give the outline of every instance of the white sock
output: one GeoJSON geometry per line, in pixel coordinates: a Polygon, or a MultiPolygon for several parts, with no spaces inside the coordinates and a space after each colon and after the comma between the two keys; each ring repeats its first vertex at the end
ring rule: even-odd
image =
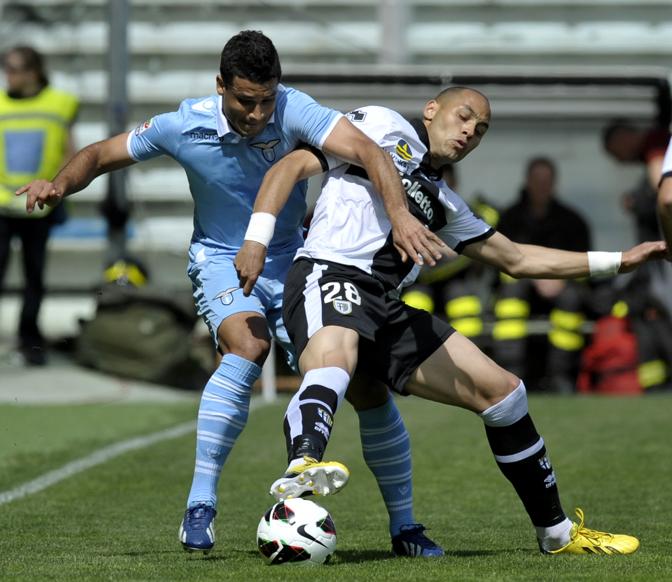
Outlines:
{"type": "Polygon", "coordinates": [[[570,534],[573,522],[566,517],[565,520],[555,525],[548,527],[535,527],[538,539],[542,548],[547,551],[551,551],[559,549],[567,545],[570,541],[570,534]]]}

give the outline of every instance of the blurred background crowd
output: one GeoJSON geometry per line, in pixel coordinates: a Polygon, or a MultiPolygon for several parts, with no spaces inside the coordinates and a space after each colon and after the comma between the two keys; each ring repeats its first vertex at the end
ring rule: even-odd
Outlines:
{"type": "MultiPolygon", "coordinates": [[[[443,87],[453,84],[474,86],[491,98],[493,113],[490,131],[476,154],[446,171],[445,180],[471,204],[473,211],[513,240],[577,251],[626,249],[635,242],[660,239],[655,203],[660,167],[669,140],[672,57],[672,14],[667,0],[528,1],[524,0],[203,0],[197,3],[177,0],[29,0],[0,2],[0,36],[4,81],[0,112],[0,329],[3,364],[46,365],[52,352],[68,350],[83,364],[124,375],[148,374],[146,363],[156,358],[151,379],[199,389],[211,363],[210,347],[192,312],[184,259],[191,230],[191,200],[183,171],[166,157],[99,180],[53,213],[26,217],[11,192],[34,176],[51,177],[76,148],[136,126],[156,113],[175,109],[182,99],[213,93],[222,43],[241,29],[259,29],[273,39],[283,61],[284,83],[303,89],[326,105],[345,111],[367,104],[385,105],[412,116],[443,87]],[[136,354],[103,353],[95,341],[116,332],[126,345],[139,332],[136,354]],[[130,327],[114,331],[124,308],[135,309],[128,321],[146,318],[145,332],[130,327]],[[185,354],[179,372],[174,367],[177,352],[185,354]],[[49,317],[62,323],[50,329],[49,317]]],[[[529,389],[539,391],[637,393],[669,389],[672,385],[672,265],[654,264],[634,274],[604,281],[515,281],[460,257],[448,257],[405,293],[405,300],[450,321],[507,369],[525,378],[529,389]]]]}

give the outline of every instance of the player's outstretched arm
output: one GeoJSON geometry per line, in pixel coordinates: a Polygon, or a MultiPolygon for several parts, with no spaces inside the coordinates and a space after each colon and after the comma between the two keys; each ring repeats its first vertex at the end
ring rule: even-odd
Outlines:
{"type": "Polygon", "coordinates": [[[46,205],[52,207],[57,205],[66,196],[82,190],[96,177],[113,170],[128,166],[136,162],[128,154],[126,145],[127,135],[126,133],[90,145],[79,151],[57,175],[52,181],[44,180],[34,180],[17,190],[16,196],[26,194],[26,211],[31,214],[36,205],[41,209],[46,205]]]}
{"type": "Polygon", "coordinates": [[[342,118],[330,133],[323,146],[325,152],[364,168],[376,190],[381,195],[392,226],[393,241],[404,262],[409,257],[418,264],[426,263],[433,267],[446,246],[440,238],[426,228],[409,212],[406,194],[397,170],[390,156],[373,141],[345,118],[342,118]]]}
{"type": "Polygon", "coordinates": [[[626,251],[613,253],[595,252],[586,253],[566,251],[533,245],[527,245],[515,243],[500,233],[495,233],[491,238],[467,246],[463,254],[494,266],[515,278],[567,279],[591,276],[606,276],[633,271],[646,261],[664,259],[668,250],[664,241],[648,242],[642,243],[626,251]]]}
{"type": "Polygon", "coordinates": [[[236,256],[234,263],[244,295],[250,294],[263,270],[267,248],[273,236],[276,218],[287,202],[296,183],[323,172],[321,161],[314,153],[307,149],[297,149],[287,155],[269,169],[265,175],[258,193],[243,244],[236,256]]]}

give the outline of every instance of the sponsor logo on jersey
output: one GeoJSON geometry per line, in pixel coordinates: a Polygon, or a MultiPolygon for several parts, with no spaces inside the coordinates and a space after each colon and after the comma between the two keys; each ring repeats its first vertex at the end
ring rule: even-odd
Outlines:
{"type": "Polygon", "coordinates": [[[149,118],[151,119],[145,121],[136,127],[135,131],[135,135],[138,136],[145,132],[146,131],[151,128],[153,122],[153,118],[149,118]]]}
{"type": "Polygon", "coordinates": [[[406,141],[402,139],[397,142],[395,149],[396,154],[404,161],[409,162],[413,157],[413,153],[409,145],[406,141]]]}
{"type": "Polygon", "coordinates": [[[233,293],[240,288],[238,287],[232,287],[223,291],[216,295],[215,299],[220,299],[223,305],[230,305],[234,300],[233,293]]]}
{"type": "Polygon", "coordinates": [[[217,132],[194,131],[189,133],[189,138],[195,140],[208,140],[219,141],[220,139],[217,132]]]}
{"type": "Polygon", "coordinates": [[[421,183],[407,176],[401,176],[402,185],[403,185],[409,198],[415,202],[417,206],[429,222],[433,219],[434,215],[433,201],[431,196],[423,191],[421,183]]]}
{"type": "Polygon", "coordinates": [[[332,303],[336,311],[343,315],[348,315],[352,313],[352,304],[350,301],[338,299],[334,299],[332,303]]]}
{"type": "Polygon", "coordinates": [[[274,139],[267,142],[258,142],[250,144],[251,146],[260,150],[262,154],[266,161],[271,162],[275,161],[276,157],[275,147],[280,141],[280,139],[274,139]]]}

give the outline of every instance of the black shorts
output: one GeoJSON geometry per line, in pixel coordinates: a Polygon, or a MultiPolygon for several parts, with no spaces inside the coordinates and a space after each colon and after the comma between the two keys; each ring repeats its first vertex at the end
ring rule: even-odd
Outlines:
{"type": "Polygon", "coordinates": [[[324,261],[318,261],[301,258],[294,263],[286,279],[283,302],[283,318],[291,340],[299,358],[313,334],[323,327],[333,325],[356,330],[360,337],[357,370],[377,379],[403,395],[405,385],[418,366],[440,347],[455,330],[448,324],[426,312],[410,307],[398,299],[389,297],[381,283],[373,277],[357,268],[324,261]]]}

